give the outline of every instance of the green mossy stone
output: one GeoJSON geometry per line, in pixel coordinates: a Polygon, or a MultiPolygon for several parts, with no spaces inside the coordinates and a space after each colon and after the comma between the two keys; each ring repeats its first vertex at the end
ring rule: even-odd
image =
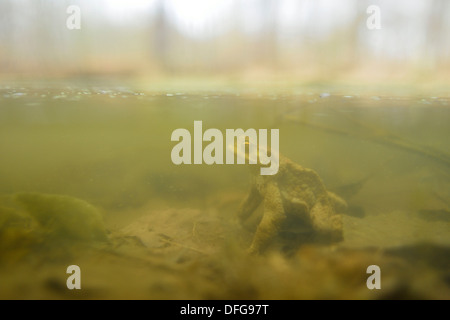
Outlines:
{"type": "Polygon", "coordinates": [[[16,193],[13,197],[17,202],[21,204],[26,211],[36,220],[47,235],[57,240],[97,241],[107,241],[108,239],[101,215],[97,208],[85,201],[70,196],[35,193],[16,193]]]}
{"type": "Polygon", "coordinates": [[[0,199],[0,220],[0,263],[15,263],[29,253],[35,246],[40,244],[43,240],[42,233],[40,232],[38,223],[23,210],[8,206],[8,201],[1,201],[3,199],[0,199]]]}

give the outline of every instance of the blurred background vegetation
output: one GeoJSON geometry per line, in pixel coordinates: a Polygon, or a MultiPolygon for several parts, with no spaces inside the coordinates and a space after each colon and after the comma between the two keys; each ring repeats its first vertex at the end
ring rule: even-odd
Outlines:
{"type": "Polygon", "coordinates": [[[0,78],[109,77],[114,76],[153,79],[167,79],[181,77],[220,78],[230,80],[274,80],[315,82],[326,81],[366,81],[431,82],[448,83],[450,78],[450,1],[444,0],[236,0],[63,0],[1,0],[0,5],[0,78]],[[81,9],[81,30],[68,30],[66,25],[68,5],[78,5],[81,9]],[[381,8],[381,30],[370,30],[365,26],[369,15],[366,11],[371,4],[381,8]]]}

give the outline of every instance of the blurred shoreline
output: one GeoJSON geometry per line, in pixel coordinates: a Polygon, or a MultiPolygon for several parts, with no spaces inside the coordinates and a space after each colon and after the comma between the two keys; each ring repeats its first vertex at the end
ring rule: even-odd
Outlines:
{"type": "Polygon", "coordinates": [[[423,78],[417,77],[377,78],[367,77],[363,78],[356,75],[351,75],[338,79],[331,79],[312,77],[308,78],[289,75],[276,75],[257,72],[243,75],[199,75],[195,76],[189,75],[168,76],[164,75],[138,76],[111,74],[100,74],[87,76],[47,75],[0,75],[0,86],[4,88],[10,86],[25,86],[31,88],[41,88],[86,87],[98,86],[105,87],[124,87],[134,90],[152,93],[173,93],[177,92],[194,94],[208,92],[226,93],[244,95],[256,95],[281,94],[292,95],[308,93],[324,93],[348,95],[403,96],[414,97],[427,96],[450,97],[450,79],[445,75],[438,77],[427,76],[423,78]]]}

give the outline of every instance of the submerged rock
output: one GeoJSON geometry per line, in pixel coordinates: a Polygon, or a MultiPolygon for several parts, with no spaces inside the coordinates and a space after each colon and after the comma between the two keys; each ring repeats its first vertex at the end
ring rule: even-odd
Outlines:
{"type": "Polygon", "coordinates": [[[107,241],[107,235],[103,223],[102,217],[100,213],[94,206],[83,200],[68,196],[37,193],[18,193],[13,196],[14,200],[21,204],[31,217],[35,219],[38,223],[45,235],[53,239],[63,240],[90,241],[107,241]]]}
{"type": "Polygon", "coordinates": [[[21,259],[24,256],[29,253],[32,247],[40,243],[42,238],[37,224],[34,219],[14,208],[4,206],[0,206],[0,260],[2,263],[9,262],[14,262],[21,259]]]}

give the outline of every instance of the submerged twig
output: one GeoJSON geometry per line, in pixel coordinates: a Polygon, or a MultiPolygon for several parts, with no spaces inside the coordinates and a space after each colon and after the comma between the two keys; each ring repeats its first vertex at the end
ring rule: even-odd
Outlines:
{"type": "Polygon", "coordinates": [[[194,251],[201,254],[206,255],[207,253],[195,248],[181,244],[177,242],[163,238],[160,238],[160,240],[169,244],[170,244],[194,251]]]}
{"type": "Polygon", "coordinates": [[[414,144],[401,138],[391,134],[383,136],[380,136],[355,134],[346,130],[338,129],[308,122],[301,120],[293,116],[285,116],[286,120],[326,132],[346,136],[356,137],[365,140],[374,142],[385,145],[396,147],[403,150],[431,159],[444,165],[450,168],[450,156],[441,151],[414,144]]]}

